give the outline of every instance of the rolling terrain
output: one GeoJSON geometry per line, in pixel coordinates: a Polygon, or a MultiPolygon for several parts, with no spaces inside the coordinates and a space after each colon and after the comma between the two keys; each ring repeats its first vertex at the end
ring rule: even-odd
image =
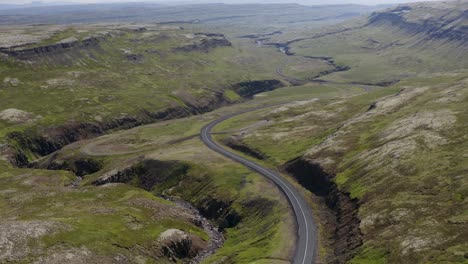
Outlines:
{"type": "MultiPolygon", "coordinates": [[[[279,80],[274,69],[283,59],[283,55],[272,48],[259,50],[249,39],[237,37],[270,29],[237,27],[229,30],[218,24],[181,23],[103,23],[64,25],[10,25],[2,27],[1,60],[2,97],[1,122],[2,218],[1,227],[3,240],[0,262],[77,263],[102,262],[140,263],[199,262],[207,258],[212,262],[229,260],[234,263],[265,262],[275,258],[279,264],[293,258],[296,237],[294,219],[287,202],[275,186],[244,168],[218,156],[202,154],[205,158],[200,162],[199,156],[206,151],[196,137],[206,117],[172,121],[211,111],[219,107],[249,100],[256,94],[286,86],[287,82],[279,80]],[[159,125],[132,129],[126,137],[117,131],[141,126],[159,121],[159,125]],[[257,196],[259,189],[265,192],[257,196]]],[[[319,23],[335,23],[331,17],[319,23]]],[[[219,12],[227,12],[227,8],[215,7],[219,12]]],[[[327,7],[328,12],[344,12],[327,7]]]]}
{"type": "Polygon", "coordinates": [[[467,263],[467,210],[468,174],[467,131],[467,1],[405,4],[381,10],[362,6],[238,5],[215,4],[171,7],[142,4],[96,5],[8,11],[0,11],[0,177],[0,263],[414,263],[467,263]]]}
{"type": "Polygon", "coordinates": [[[462,220],[466,211],[466,174],[467,170],[466,147],[466,68],[464,31],[466,2],[455,1],[442,3],[406,5],[369,15],[364,27],[326,36],[320,34],[294,41],[290,49],[290,56],[332,57],[343,64],[345,55],[356,59],[349,61],[349,70],[330,74],[321,79],[326,83],[373,83],[391,82],[386,87],[340,100],[312,100],[308,103],[292,103],[273,110],[262,110],[221,124],[217,134],[218,140],[235,150],[280,169],[316,195],[316,203],[322,202],[323,207],[317,214],[322,220],[324,240],[329,239],[328,261],[332,263],[466,263],[466,253],[466,220],[462,220]],[[356,51],[354,43],[379,36],[378,32],[386,32],[393,42],[402,42],[396,46],[356,51]],[[409,72],[405,65],[390,64],[397,54],[405,54],[405,58],[419,64],[409,72]],[[438,56],[438,62],[429,61],[427,54],[438,56]],[[451,61],[451,66],[445,67],[437,64],[451,61]],[[380,79],[382,75],[399,81],[394,84],[393,79],[380,79]],[[336,48],[333,43],[350,46],[336,48]],[[421,12],[425,12],[425,21],[421,21],[421,12]],[[405,71],[404,79],[397,71],[405,71]],[[390,70],[381,69],[381,63],[390,70]]]}

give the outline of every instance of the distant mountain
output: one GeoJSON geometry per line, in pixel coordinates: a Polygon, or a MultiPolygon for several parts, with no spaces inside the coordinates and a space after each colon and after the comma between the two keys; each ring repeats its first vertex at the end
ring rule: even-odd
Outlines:
{"type": "Polygon", "coordinates": [[[83,4],[79,5],[56,6],[26,7],[12,11],[6,10],[0,10],[0,24],[30,24],[53,23],[57,24],[133,21],[170,22],[203,23],[218,23],[225,22],[241,24],[263,23],[265,25],[269,25],[294,21],[297,23],[311,21],[331,21],[338,22],[378,10],[380,7],[372,6],[351,5],[305,6],[294,4],[246,4],[242,5],[214,4],[180,5],[170,6],[147,2],[146,3],[83,4]],[[213,13],[218,15],[213,17],[213,13]]]}
{"type": "Polygon", "coordinates": [[[39,7],[57,6],[72,5],[76,5],[80,3],[72,2],[52,2],[46,3],[39,1],[34,1],[28,4],[0,4],[0,10],[22,9],[26,8],[39,7]]]}

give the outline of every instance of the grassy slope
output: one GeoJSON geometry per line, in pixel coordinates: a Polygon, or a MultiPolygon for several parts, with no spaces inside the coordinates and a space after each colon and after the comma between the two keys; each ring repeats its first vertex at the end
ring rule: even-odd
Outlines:
{"type": "MultiPolygon", "coordinates": [[[[111,118],[125,114],[132,114],[144,108],[151,110],[159,109],[173,103],[182,104],[177,93],[190,94],[194,100],[211,92],[206,89],[223,89],[236,82],[254,79],[275,78],[274,67],[283,58],[273,49],[265,49],[260,52],[246,40],[233,39],[235,48],[218,48],[209,52],[173,52],[172,48],[190,44],[192,39],[186,36],[204,29],[199,27],[182,31],[171,27],[162,29],[157,26],[144,33],[127,31],[102,42],[97,50],[92,49],[69,54],[80,62],[58,61],[46,58],[32,65],[17,63],[10,60],[1,62],[1,79],[8,77],[20,79],[19,86],[4,82],[0,92],[2,96],[2,109],[17,108],[43,117],[39,122],[16,125],[2,121],[0,135],[4,135],[10,131],[61,124],[70,121],[90,121],[111,118]],[[144,61],[135,63],[126,59],[121,49],[131,50],[132,54],[144,54],[144,61]],[[158,54],[145,53],[147,49],[158,50],[158,54]]],[[[100,188],[86,185],[77,189],[64,186],[71,181],[69,173],[32,170],[13,169],[1,160],[2,178],[2,218],[18,217],[18,221],[49,221],[67,226],[67,230],[42,237],[40,243],[30,246],[42,254],[49,255],[69,250],[91,250],[92,256],[105,262],[109,258],[121,254],[150,261],[151,254],[134,254],[135,245],[149,245],[156,240],[159,234],[169,228],[178,228],[207,239],[204,232],[185,220],[171,215],[164,218],[165,213],[153,212],[145,207],[132,205],[131,201],[138,198],[150,199],[156,206],[167,207],[166,212],[181,210],[145,191],[125,185],[100,188]],[[12,203],[13,195],[18,193],[35,199],[17,198],[18,202],[12,203]],[[131,224],[135,219],[144,225],[133,231],[131,224]],[[25,178],[35,183],[25,188],[23,182],[25,178]],[[95,207],[104,213],[90,213],[95,207]],[[36,181],[47,184],[44,188],[36,181]],[[68,180],[59,182],[60,177],[68,180]]],[[[290,255],[284,248],[291,248],[294,239],[290,237],[292,221],[287,204],[280,198],[277,189],[241,167],[215,156],[216,162],[200,169],[194,165],[185,184],[209,184],[216,192],[193,194],[186,189],[179,193],[183,198],[196,202],[211,195],[221,199],[236,200],[235,206],[246,219],[235,228],[229,230],[226,245],[213,260],[220,259],[226,256],[245,262],[271,257],[286,259],[290,255]],[[242,204],[261,197],[252,195],[260,189],[268,191],[263,196],[272,207],[268,214],[257,209],[245,209],[242,204]],[[247,236],[245,230],[249,230],[260,237],[247,236]],[[246,187],[239,190],[241,184],[246,187]]],[[[186,120],[182,123],[166,124],[158,128],[142,128],[142,134],[128,134],[133,142],[176,140],[199,133],[202,121],[186,120]]],[[[100,157],[111,169],[144,153],[150,154],[159,153],[159,149],[149,143],[149,147],[134,146],[135,153],[100,157]]],[[[58,39],[75,36],[79,27],[53,35],[36,46],[54,43],[58,39]]],[[[193,148],[206,152],[200,142],[193,142],[183,148],[182,153],[190,153],[193,148]]],[[[153,158],[184,160],[194,164],[200,161],[192,157],[184,158],[178,153],[170,157],[158,157],[153,158]]],[[[37,253],[25,253],[21,261],[29,261],[37,258],[37,253]]],[[[86,26],[87,33],[102,30],[102,26],[86,26]]],[[[240,98],[234,93],[229,91],[225,96],[234,101],[240,98]]],[[[172,144],[164,146],[172,150],[172,144]]],[[[11,223],[3,222],[3,227],[11,223]]]]}
{"type": "MultiPolygon", "coordinates": [[[[258,97],[259,103],[320,97],[320,100],[297,106],[291,105],[277,112],[266,110],[226,122],[219,127],[220,131],[240,128],[264,119],[273,120],[272,124],[256,129],[243,139],[271,157],[265,162],[273,167],[302,154],[313,145],[323,142],[344,121],[366,111],[371,103],[406,86],[413,87],[430,86],[429,90],[413,104],[406,105],[400,110],[364,123],[353,123],[348,129],[353,132],[338,147],[347,147],[358,142],[358,147],[345,156],[330,151],[317,155],[312,149],[308,157],[324,161],[341,157],[328,167],[338,172],[337,182],[340,187],[366,202],[360,213],[365,222],[366,243],[361,252],[353,261],[357,263],[387,263],[407,261],[406,256],[400,256],[404,246],[412,253],[408,263],[422,261],[437,263],[446,261],[461,262],[467,246],[457,232],[466,226],[465,204],[466,184],[462,176],[466,171],[464,137],[466,114],[463,107],[466,102],[466,74],[462,73],[454,76],[440,76],[428,80],[405,82],[399,86],[364,94],[357,86],[324,86],[310,85],[280,90],[258,97]],[[416,146],[412,157],[406,158],[397,171],[399,177],[391,180],[411,179],[404,183],[386,181],[395,168],[385,163],[380,170],[352,173],[369,163],[364,154],[386,142],[381,136],[397,122],[415,114],[420,109],[431,112],[449,109],[455,112],[457,122],[450,129],[461,133],[457,134],[437,131],[447,142],[441,145],[428,146],[425,134],[419,135],[420,130],[432,130],[431,125],[424,124],[416,129],[414,141],[416,146]],[[399,187],[399,197],[386,192],[387,183],[399,187]],[[419,214],[431,217],[430,221],[423,221],[411,211],[420,209],[419,214]],[[458,87],[456,93],[444,94],[448,87],[458,87]],[[415,231],[406,237],[399,236],[403,230],[415,231]],[[435,103],[440,97],[445,98],[446,104],[435,103]],[[350,95],[361,94],[350,98],[342,97],[343,93],[350,95]],[[394,239],[390,247],[385,242],[389,239],[394,239]],[[453,94],[462,101],[452,101],[453,94]],[[434,237],[450,237],[443,241],[434,237]],[[385,222],[393,217],[397,222],[385,222]],[[382,179],[372,185],[374,179],[382,179]],[[376,125],[369,128],[370,121],[376,125]]],[[[215,195],[223,198],[234,197],[239,210],[245,210],[241,204],[261,194],[274,203],[275,214],[253,214],[239,226],[228,230],[227,245],[209,260],[213,261],[235,256],[239,262],[248,262],[270,257],[285,258],[285,252],[280,250],[289,239],[284,231],[292,219],[286,214],[287,206],[281,201],[275,188],[244,169],[208,152],[197,139],[177,141],[197,133],[202,124],[212,119],[213,114],[145,127],[73,145],[60,152],[62,156],[97,156],[105,162],[105,170],[128,164],[140,156],[165,160],[182,160],[193,163],[204,163],[203,167],[193,166],[191,173],[174,192],[196,203],[203,195],[194,195],[182,187],[201,183],[208,178],[215,195]],[[244,230],[252,230],[260,237],[252,236],[244,230]],[[269,225],[268,232],[262,232],[269,225]]],[[[259,54],[242,40],[235,40],[237,50],[222,48],[210,54],[189,54],[191,64],[178,68],[188,57],[170,54],[166,61],[153,56],[141,66],[126,67],[117,53],[120,48],[133,47],[130,39],[138,39],[135,33],[127,33],[104,48],[112,54],[98,55],[113,65],[123,66],[109,70],[105,65],[90,63],[92,71],[85,74],[78,83],[90,82],[89,87],[81,88],[88,99],[88,94],[93,94],[91,102],[76,104],[70,101],[55,109],[27,100],[13,103],[20,91],[35,99],[50,100],[29,87],[4,86],[1,93],[11,93],[9,101],[11,106],[46,116],[42,124],[56,124],[72,118],[80,120],[93,120],[96,109],[104,117],[119,113],[119,108],[128,112],[135,111],[133,104],[145,102],[152,107],[159,107],[161,96],[169,101],[175,100],[170,95],[173,87],[187,86],[196,95],[206,83],[216,87],[226,79],[235,80],[252,77],[249,66],[266,64],[252,76],[271,77],[276,64],[283,59],[266,50],[258,64],[248,56],[259,54]],[[159,78],[178,78],[155,88],[156,78],[146,76],[147,70],[155,65],[190,73],[185,76],[171,74],[158,67],[159,78]],[[70,116],[66,109],[70,106],[83,110],[80,116],[70,116]],[[99,100],[111,92],[119,95],[117,99],[99,100]],[[232,56],[240,51],[246,55],[233,61],[232,56]],[[197,62],[213,62],[200,70],[197,62]],[[130,71],[136,78],[119,75],[130,71]],[[93,92],[95,86],[106,90],[93,92]],[[215,72],[219,79],[211,79],[215,72]],[[188,81],[196,80],[194,87],[188,81]],[[128,105],[121,103],[123,97],[128,105]],[[240,74],[231,76],[232,71],[240,74]],[[23,109],[31,104],[31,109],[23,109]]],[[[393,49],[386,54],[369,54],[370,66],[359,60],[367,55],[359,46],[364,38],[344,35],[355,45],[338,47],[336,39],[325,40],[317,50],[298,44],[294,50],[304,55],[336,55],[338,61],[354,67],[352,71],[335,74],[332,79],[372,82],[407,76],[401,71],[420,70],[414,65],[402,65],[401,61],[388,68],[383,66],[390,56],[422,56],[421,62],[436,62],[435,66],[451,69],[445,60],[431,57],[428,51],[415,53],[393,49]],[[345,49],[357,52],[350,55],[340,54],[345,49]],[[365,70],[369,70],[370,76],[364,75],[365,70]]],[[[73,217],[82,221],[62,220],[91,236],[82,240],[65,232],[45,240],[50,245],[62,240],[70,241],[70,245],[102,246],[105,254],[115,254],[119,250],[100,244],[102,240],[89,234],[90,223],[101,218],[89,218],[80,210],[73,217]]],[[[130,242],[125,239],[128,230],[122,227],[122,219],[118,218],[113,225],[117,230],[102,230],[104,239],[116,237],[120,244],[130,242]]],[[[120,192],[129,190],[145,197],[152,197],[150,193],[125,186],[111,188],[110,199],[102,202],[111,207],[123,206],[114,202],[120,192]]],[[[11,188],[19,188],[22,170],[7,169],[13,171],[3,174],[4,181],[13,182],[11,188]]],[[[67,76],[68,69],[52,69],[51,74],[39,71],[46,79],[67,76]]],[[[51,96],[71,98],[76,93],[66,89],[55,89],[51,96]]],[[[70,177],[67,173],[33,171],[32,179],[43,173],[62,179],[70,177]]],[[[23,68],[4,64],[1,73],[22,74],[23,68]]],[[[30,80],[25,75],[24,80],[34,88],[44,84],[44,80],[30,80]]],[[[0,208],[9,210],[7,191],[0,203],[0,208]]],[[[26,199],[23,206],[27,210],[35,210],[36,204],[26,199]]],[[[94,193],[98,188],[86,185],[86,180],[81,190],[94,193]]],[[[62,194],[62,181],[57,192],[60,198],[68,201],[69,194],[62,194]]],[[[23,128],[4,124],[3,131],[23,128]]],[[[371,31],[372,36],[377,36],[384,42],[386,37],[371,31]]],[[[81,202],[72,200],[70,207],[79,206],[81,202]]],[[[424,66],[420,72],[434,72],[424,66]]],[[[123,214],[132,209],[123,207],[123,214]]],[[[160,224],[156,222],[155,230],[159,230],[160,224]]],[[[162,42],[170,47],[175,43],[162,42]]],[[[400,32],[392,32],[393,37],[400,32]]],[[[35,193],[28,189],[25,193],[35,193]]]]}
{"type": "Polygon", "coordinates": [[[200,204],[207,196],[218,200],[233,201],[232,207],[241,214],[243,220],[236,227],[227,229],[226,235],[227,239],[224,247],[218,250],[215,255],[208,259],[206,263],[214,263],[220,260],[229,260],[235,263],[248,263],[270,258],[287,260],[292,249],[294,238],[293,219],[289,212],[289,205],[285,202],[278,189],[257,175],[238,165],[208,150],[199,139],[190,137],[197,134],[203,125],[216,116],[232,111],[232,109],[221,109],[213,114],[161,123],[137,128],[98,138],[81,143],[72,144],[58,153],[58,160],[68,160],[79,157],[99,158],[104,164],[104,169],[97,174],[86,176],[81,188],[92,188],[88,184],[104,173],[114,169],[119,169],[127,166],[142,158],[162,160],[179,160],[192,164],[187,177],[165,183],[163,189],[158,189],[155,194],[163,193],[178,196],[195,204],[200,204]]]}
{"type": "Polygon", "coordinates": [[[462,175],[466,174],[468,164],[466,158],[466,111],[467,95],[466,74],[462,74],[445,83],[434,85],[428,80],[412,83],[416,87],[429,85],[429,89],[416,98],[405,102],[393,112],[383,118],[379,117],[354,124],[350,127],[353,138],[344,139],[350,142],[359,142],[357,148],[345,156],[338,166],[338,174],[336,180],[339,186],[364,202],[360,210],[362,220],[361,227],[368,240],[359,254],[352,263],[366,263],[371,260],[385,262],[463,263],[467,261],[463,256],[468,250],[464,236],[468,222],[466,216],[466,196],[468,183],[462,175]]]}
{"type": "MultiPolygon", "coordinates": [[[[327,76],[324,79],[342,82],[355,82],[376,83],[384,81],[390,81],[399,80],[411,77],[466,68],[466,43],[462,40],[458,41],[448,36],[443,36],[442,38],[428,37],[428,32],[446,34],[443,30],[448,30],[447,24],[453,25],[451,30],[460,30],[466,22],[461,18],[454,20],[453,16],[457,16],[467,8],[466,3],[458,1],[439,5],[421,4],[408,5],[413,9],[402,13],[401,23],[412,23],[420,26],[420,32],[413,32],[410,26],[391,23],[387,21],[376,21],[368,24],[370,20],[364,18],[342,24],[339,28],[347,28],[352,30],[319,38],[301,41],[292,44],[292,51],[299,55],[312,56],[327,56],[334,57],[339,64],[351,66],[351,70],[337,73],[327,76]],[[426,28],[436,24],[435,29],[426,28]],[[446,25],[439,29],[437,24],[446,25]]],[[[317,35],[315,33],[304,34],[304,37],[317,35]]],[[[397,11],[384,11],[391,13],[397,11]]]]}
{"type": "Polygon", "coordinates": [[[361,227],[366,241],[360,252],[351,262],[356,263],[459,263],[467,262],[463,256],[468,249],[464,240],[466,225],[466,200],[467,182],[462,175],[466,174],[466,111],[464,107],[467,98],[466,73],[460,72],[431,78],[408,80],[393,88],[387,88],[347,98],[328,100],[324,99],[303,105],[295,105],[259,111],[249,115],[244,115],[220,124],[219,131],[234,131],[244,128],[251,129],[241,136],[236,132],[216,136],[220,139],[234,134],[250,146],[271,157],[263,162],[277,166],[300,155],[319,163],[328,170],[337,174],[336,181],[339,187],[361,201],[359,214],[362,220],[361,227]],[[257,123],[262,120],[270,120],[270,124],[252,128],[251,124],[257,123]],[[376,109],[366,113],[369,105],[380,100],[376,109]],[[407,89],[400,97],[391,95],[403,88],[407,89]]]}
{"type": "MultiPolygon", "coordinates": [[[[404,79],[399,85],[346,99],[321,100],[303,105],[292,105],[274,110],[269,109],[238,117],[221,124],[218,131],[240,131],[216,136],[220,139],[233,135],[239,140],[269,157],[264,163],[277,166],[300,155],[319,163],[333,173],[337,173],[336,182],[341,190],[348,192],[362,203],[359,214],[362,220],[361,229],[364,233],[365,244],[351,262],[356,263],[464,263],[467,249],[464,239],[466,226],[466,182],[462,175],[466,174],[466,108],[466,71],[449,72],[466,67],[466,48],[455,41],[439,40],[423,42],[425,35],[413,34],[387,25],[376,25],[293,44],[293,52],[305,56],[332,56],[338,63],[351,66],[351,70],[330,75],[326,79],[344,82],[354,81],[371,83],[404,79]],[[402,88],[407,89],[400,98],[388,98],[382,103],[384,110],[378,107],[369,114],[364,114],[372,103],[389,94],[395,94],[402,88]],[[412,76],[420,76],[420,79],[405,80],[412,76]],[[414,91],[419,91],[413,96],[408,96],[414,91]],[[375,115],[373,111],[384,111],[375,115]]],[[[416,17],[411,22],[421,22],[416,17]]]]}
{"type": "MultiPolygon", "coordinates": [[[[182,31],[174,28],[149,25],[147,32],[135,32],[126,29],[134,26],[120,27],[96,25],[50,28],[42,26],[36,28],[53,34],[30,47],[52,44],[62,39],[71,37],[82,38],[102,31],[119,32],[116,36],[101,42],[98,49],[81,50],[67,54],[72,58],[64,60],[60,57],[44,58],[31,65],[18,63],[8,59],[0,62],[0,79],[17,78],[21,82],[17,85],[5,82],[0,89],[2,109],[17,108],[42,117],[38,122],[15,125],[2,121],[0,125],[1,137],[11,131],[62,124],[69,121],[83,121],[104,120],[125,114],[131,114],[142,109],[159,109],[173,103],[182,104],[176,93],[190,94],[196,98],[210,93],[203,88],[222,89],[233,83],[247,80],[276,78],[275,68],[284,58],[272,48],[256,48],[249,40],[229,38],[234,44],[234,48],[219,48],[209,52],[175,53],[170,49],[192,43],[189,34],[207,30],[204,26],[195,25],[182,31]],[[128,61],[122,49],[129,50],[133,54],[144,54],[144,59],[137,63],[128,61]],[[151,54],[145,50],[155,50],[159,53],[151,54]]],[[[117,253],[150,261],[151,255],[134,253],[135,246],[149,244],[163,231],[169,228],[179,228],[206,239],[206,234],[184,220],[166,220],[153,217],[154,212],[143,207],[132,208],[131,200],[139,198],[149,199],[160,206],[167,205],[166,211],[178,210],[145,191],[124,185],[101,188],[89,186],[89,178],[78,190],[65,186],[73,179],[71,173],[14,169],[0,160],[2,172],[2,195],[0,202],[3,217],[18,217],[23,221],[55,222],[68,228],[41,238],[38,243],[31,246],[37,253],[26,252],[18,260],[29,262],[41,254],[47,256],[75,250],[106,262],[117,253]],[[16,204],[11,201],[17,192],[33,198],[17,198],[16,204]],[[132,224],[135,219],[143,225],[134,231],[132,224]],[[24,180],[39,182],[25,188],[24,180]],[[89,213],[95,209],[101,213],[89,213]]],[[[238,226],[227,230],[227,243],[208,262],[213,262],[228,258],[238,263],[267,262],[271,259],[288,259],[294,243],[293,220],[287,205],[275,187],[243,168],[213,154],[207,155],[207,151],[198,140],[185,141],[179,146],[173,142],[198,133],[204,120],[189,119],[180,122],[166,123],[160,127],[145,127],[112,137],[110,150],[91,153],[86,145],[83,151],[93,156],[97,154],[107,170],[130,162],[137,157],[144,154],[151,158],[187,161],[192,164],[200,164],[200,157],[205,157],[203,168],[193,165],[189,176],[179,184],[190,186],[173,193],[195,203],[211,195],[220,199],[235,200],[234,207],[245,218],[238,226]],[[210,192],[190,193],[197,184],[208,184],[210,192]],[[247,205],[252,202],[265,208],[247,205]]],[[[74,155],[83,156],[71,146],[63,152],[74,155]]],[[[227,92],[225,96],[232,100],[239,98],[234,92],[227,92]]],[[[245,29],[234,29],[232,35],[246,34],[245,29]]],[[[3,222],[3,227],[11,223],[3,222]]]]}
{"type": "MultiPolygon", "coordinates": [[[[0,174],[1,189],[0,204],[2,219],[0,225],[5,236],[5,227],[15,233],[16,237],[6,237],[14,245],[13,252],[3,251],[2,261],[12,261],[12,263],[29,263],[35,260],[40,256],[64,255],[71,250],[78,252],[85,252],[95,260],[101,259],[104,263],[108,263],[116,255],[124,256],[133,262],[137,259],[143,260],[147,263],[155,263],[155,259],[151,252],[151,248],[161,232],[171,228],[177,228],[201,237],[207,240],[207,235],[199,228],[195,226],[186,217],[174,218],[173,214],[181,215],[182,211],[178,209],[171,203],[155,197],[149,193],[127,185],[120,185],[107,188],[85,187],[79,189],[68,187],[74,179],[73,175],[67,172],[28,170],[11,170],[0,174]],[[35,237],[29,233],[23,233],[19,230],[15,230],[15,224],[33,225],[29,223],[53,224],[60,227],[35,237]],[[12,253],[17,257],[8,257],[12,253]],[[135,201],[146,201],[139,204],[135,201]],[[153,207],[147,206],[153,203],[153,207]],[[19,240],[23,237],[27,240],[19,240]],[[140,249],[136,250],[137,245],[140,249]]],[[[159,258],[157,263],[168,262],[167,258],[159,258]]],[[[76,254],[81,257],[86,253],[76,254]]]]}
{"type": "MultiPolygon", "coordinates": [[[[4,82],[0,91],[2,109],[17,108],[43,117],[37,125],[44,126],[62,124],[68,121],[84,121],[105,120],[124,115],[132,115],[144,109],[155,111],[171,104],[181,104],[180,95],[188,95],[195,100],[211,93],[207,88],[216,90],[228,88],[230,84],[245,80],[275,78],[274,69],[271,65],[279,64],[280,56],[272,51],[259,53],[243,42],[235,43],[235,47],[221,47],[207,53],[197,51],[191,52],[173,52],[171,48],[187,45],[194,41],[184,36],[191,34],[192,30],[162,30],[157,28],[143,33],[127,32],[102,42],[99,49],[80,51],[70,54],[74,59],[65,60],[65,64],[57,62],[57,58],[40,60],[32,66],[10,61],[0,62],[0,79],[3,80],[8,77],[19,79],[20,84],[16,86],[4,82]],[[140,62],[128,61],[122,49],[128,50],[133,54],[142,54],[145,58],[140,62]],[[156,50],[159,54],[148,53],[147,50],[156,50]]],[[[0,135],[12,130],[31,126],[31,124],[14,126],[2,122],[0,135]]]]}
{"type": "MultiPolygon", "coordinates": [[[[250,145],[254,145],[259,151],[267,155],[272,163],[276,165],[281,165],[295,157],[300,155],[312,145],[319,143],[324,138],[335,131],[336,127],[346,119],[368,107],[369,101],[396,92],[398,89],[381,89],[369,94],[364,92],[361,88],[350,85],[315,85],[311,84],[300,87],[294,87],[283,89],[266,94],[260,98],[274,102],[276,98],[280,98],[284,102],[292,101],[292,103],[278,108],[260,110],[248,115],[242,115],[221,123],[215,130],[219,132],[228,131],[237,131],[263,120],[269,120],[268,124],[254,128],[254,132],[242,137],[242,141],[250,145]],[[352,96],[353,100],[347,100],[347,96],[352,96]],[[336,108],[340,110],[339,114],[336,113],[336,108]]],[[[236,132],[217,136],[221,139],[234,134],[240,135],[236,132]]]]}

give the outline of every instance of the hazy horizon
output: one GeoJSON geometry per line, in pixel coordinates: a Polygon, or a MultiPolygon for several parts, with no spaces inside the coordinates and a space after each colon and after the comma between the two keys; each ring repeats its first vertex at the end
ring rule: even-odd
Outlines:
{"type": "MultiPolygon", "coordinates": [[[[116,3],[135,2],[158,3],[163,3],[167,4],[174,3],[227,3],[231,4],[242,3],[294,3],[305,4],[318,5],[341,4],[358,4],[369,5],[388,4],[392,4],[412,2],[422,2],[417,0],[331,0],[327,1],[319,0],[236,0],[180,0],[175,1],[161,0],[94,0],[44,0],[40,1],[8,0],[0,0],[0,4],[30,4],[33,2],[38,2],[46,4],[55,3],[65,4],[66,3],[86,4],[99,3],[116,3]]],[[[436,0],[425,0],[428,1],[438,1],[436,0]]]]}

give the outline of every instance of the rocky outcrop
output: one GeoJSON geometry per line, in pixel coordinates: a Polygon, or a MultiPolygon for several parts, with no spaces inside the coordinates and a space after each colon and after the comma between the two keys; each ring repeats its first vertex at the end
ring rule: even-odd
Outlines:
{"type": "Polygon", "coordinates": [[[225,36],[221,34],[209,33],[198,33],[198,35],[202,34],[208,38],[204,38],[198,43],[196,43],[180,47],[174,49],[174,51],[179,52],[190,52],[195,51],[204,52],[208,52],[218,47],[231,47],[232,43],[231,42],[227,40],[225,36]]]}
{"type": "Polygon", "coordinates": [[[274,32],[262,34],[251,34],[238,37],[241,38],[256,39],[268,37],[270,36],[279,35],[283,33],[282,31],[274,31],[274,32]]]}
{"type": "MultiPolygon", "coordinates": [[[[196,115],[212,111],[222,106],[233,103],[227,99],[222,91],[212,91],[212,95],[199,98],[194,98],[189,94],[180,94],[178,99],[184,104],[174,104],[168,107],[158,111],[141,110],[140,112],[134,115],[127,115],[100,122],[71,122],[63,125],[38,129],[12,132],[6,135],[8,144],[2,148],[0,154],[8,160],[15,166],[20,167],[27,167],[30,161],[38,157],[49,155],[67,145],[80,140],[88,139],[100,136],[110,131],[133,128],[134,127],[160,121],[187,117],[192,115],[196,115]]],[[[276,89],[284,86],[280,81],[274,80],[265,80],[263,81],[251,81],[234,84],[232,89],[245,98],[252,98],[255,94],[276,89]]]]}
{"type": "Polygon", "coordinates": [[[329,263],[345,263],[353,257],[357,248],[361,246],[363,242],[362,235],[360,228],[360,221],[358,213],[359,205],[358,201],[350,197],[348,193],[341,191],[334,182],[334,176],[328,173],[319,165],[310,160],[300,158],[289,162],[284,166],[284,170],[295,178],[303,186],[319,197],[323,197],[326,205],[333,213],[335,219],[328,222],[334,223],[333,239],[333,255],[326,257],[329,263]]]}
{"type": "Polygon", "coordinates": [[[35,130],[17,131],[9,133],[6,137],[9,147],[3,149],[2,153],[14,166],[21,167],[26,167],[32,159],[39,157],[48,155],[71,143],[81,140],[93,138],[104,134],[108,131],[122,129],[127,129],[153,122],[186,117],[211,111],[219,107],[228,103],[222,93],[216,93],[211,96],[203,98],[198,101],[185,99],[181,99],[186,105],[174,105],[159,111],[152,112],[147,110],[143,110],[138,114],[134,116],[125,116],[102,122],[85,122],[81,123],[75,122],[53,127],[44,128],[40,130],[35,130]]]}
{"type": "Polygon", "coordinates": [[[33,163],[29,164],[29,167],[34,168],[44,169],[51,170],[64,170],[73,172],[77,176],[81,177],[95,173],[101,170],[103,165],[100,161],[90,158],[76,158],[61,160],[56,153],[47,157],[47,159],[38,161],[33,163]]]}
{"type": "Polygon", "coordinates": [[[71,123],[63,126],[48,128],[38,133],[38,132],[31,130],[10,132],[6,137],[6,138],[9,143],[9,149],[2,154],[14,165],[18,167],[24,167],[29,165],[29,159],[35,156],[45,156],[58,150],[64,146],[73,142],[84,139],[98,136],[104,133],[103,127],[98,124],[88,123],[71,123]]]}
{"type": "Polygon", "coordinates": [[[71,38],[54,44],[47,45],[31,48],[22,48],[4,49],[0,49],[0,52],[20,60],[28,60],[54,54],[54,55],[66,53],[72,50],[79,49],[89,48],[98,46],[100,41],[104,39],[104,37],[89,37],[82,40],[79,40],[75,38],[71,38]]]}
{"type": "Polygon", "coordinates": [[[208,196],[196,204],[197,208],[201,213],[201,214],[207,218],[215,221],[220,229],[223,230],[223,229],[235,227],[242,219],[241,215],[235,210],[231,206],[234,201],[229,201],[223,200],[210,196],[208,196]]]}
{"type": "Polygon", "coordinates": [[[37,116],[32,113],[28,112],[18,109],[13,108],[9,108],[2,111],[0,111],[0,119],[9,123],[16,124],[34,123],[42,118],[41,116],[37,116]]]}
{"type": "Polygon", "coordinates": [[[425,34],[427,39],[439,39],[464,43],[468,42],[468,28],[465,24],[466,19],[468,19],[468,5],[459,1],[454,1],[452,5],[458,5],[460,6],[445,9],[436,4],[432,5],[423,3],[401,6],[381,12],[374,12],[369,18],[369,26],[389,25],[400,29],[410,34],[425,34]]]}
{"type": "Polygon", "coordinates": [[[177,229],[169,229],[160,234],[158,241],[161,245],[162,250],[164,255],[174,262],[177,262],[178,260],[192,258],[196,256],[203,248],[204,242],[200,239],[185,232],[177,229]]]}
{"type": "MultiPolygon", "coordinates": [[[[104,185],[110,183],[127,183],[135,185],[148,191],[155,191],[162,194],[168,187],[182,181],[187,177],[190,166],[184,162],[176,161],[143,160],[127,168],[110,171],[104,174],[92,183],[94,185],[104,185]]],[[[220,229],[230,228],[236,226],[242,219],[241,215],[232,208],[233,201],[220,199],[210,195],[208,195],[194,202],[194,205],[203,216],[215,222],[220,229]]],[[[210,181],[209,177],[206,177],[206,182],[210,181]]]]}
{"type": "Polygon", "coordinates": [[[0,263],[13,263],[24,262],[24,258],[30,254],[35,253],[33,248],[30,247],[31,241],[40,241],[41,238],[45,236],[50,236],[61,231],[69,229],[69,227],[58,222],[44,221],[19,221],[14,221],[7,219],[0,221],[0,263]]]}
{"type": "Polygon", "coordinates": [[[139,187],[149,191],[151,191],[160,184],[170,180],[175,180],[185,176],[189,167],[185,164],[180,162],[174,161],[144,160],[128,168],[115,172],[113,171],[100,177],[100,178],[93,182],[94,185],[103,185],[109,183],[128,183],[133,182],[139,187]]]}
{"type": "Polygon", "coordinates": [[[239,151],[257,159],[262,160],[263,160],[267,158],[265,154],[257,150],[252,148],[246,144],[239,140],[233,139],[234,138],[229,138],[224,140],[223,139],[223,144],[227,146],[232,149],[239,151]]]}
{"type": "Polygon", "coordinates": [[[263,80],[259,81],[248,81],[235,84],[232,87],[233,90],[242,97],[245,98],[251,98],[256,94],[260,93],[274,90],[278,88],[284,87],[284,85],[281,81],[277,80],[263,80]]]}

